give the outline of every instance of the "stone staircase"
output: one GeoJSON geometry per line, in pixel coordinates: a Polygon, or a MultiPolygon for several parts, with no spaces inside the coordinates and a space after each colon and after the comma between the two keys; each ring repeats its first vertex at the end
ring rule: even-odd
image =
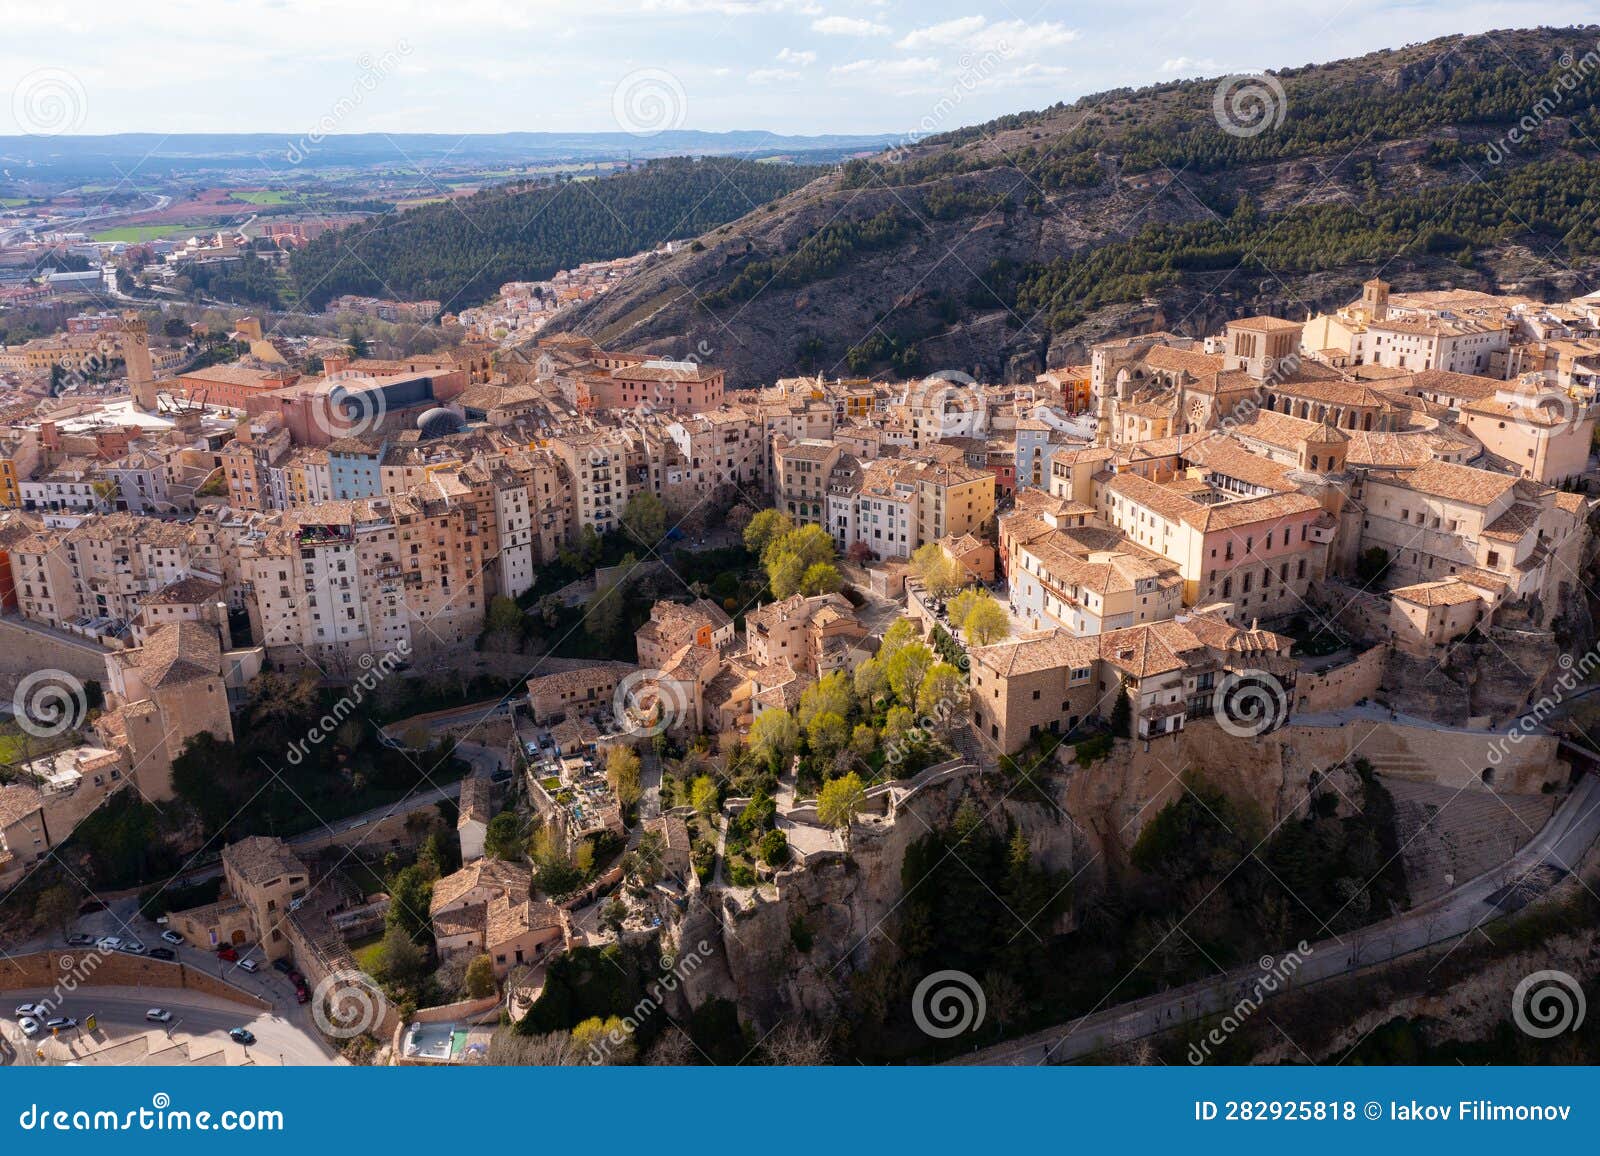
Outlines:
{"type": "Polygon", "coordinates": [[[1522,846],[1530,841],[1551,815],[1557,800],[1553,796],[1496,794],[1480,789],[1463,790],[1391,776],[1383,770],[1382,782],[1394,800],[1396,830],[1412,904],[1424,902],[1506,861],[1522,846]]]}

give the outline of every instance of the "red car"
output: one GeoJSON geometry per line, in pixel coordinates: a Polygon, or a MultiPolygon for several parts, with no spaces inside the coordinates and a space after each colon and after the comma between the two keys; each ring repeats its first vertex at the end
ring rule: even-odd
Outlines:
{"type": "Polygon", "coordinates": [[[296,999],[298,1004],[304,1004],[309,1002],[310,996],[308,990],[304,986],[296,987],[296,999]]]}
{"type": "Polygon", "coordinates": [[[231,946],[227,945],[222,945],[217,950],[218,957],[222,960],[232,962],[238,959],[237,951],[231,946]]]}

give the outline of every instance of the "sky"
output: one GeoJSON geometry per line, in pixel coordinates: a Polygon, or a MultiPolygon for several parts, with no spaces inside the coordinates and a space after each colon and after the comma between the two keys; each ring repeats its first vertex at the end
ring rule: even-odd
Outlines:
{"type": "Polygon", "coordinates": [[[1458,32],[1592,22],[1593,0],[1412,0],[1403,4],[1378,0],[1120,0],[1116,3],[946,0],[509,0],[116,0],[0,0],[0,133],[230,132],[321,133],[376,132],[623,131],[766,129],[773,132],[927,134],[1112,88],[1193,76],[1217,76],[1324,61],[1458,32]]]}

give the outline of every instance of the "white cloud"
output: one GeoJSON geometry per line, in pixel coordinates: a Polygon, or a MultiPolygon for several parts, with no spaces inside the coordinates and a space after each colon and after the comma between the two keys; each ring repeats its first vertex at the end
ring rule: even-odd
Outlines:
{"type": "Polygon", "coordinates": [[[891,35],[893,30],[888,26],[866,19],[838,16],[826,16],[812,22],[812,30],[824,35],[835,35],[865,37],[891,35]]]}
{"type": "Polygon", "coordinates": [[[816,63],[817,55],[814,51],[806,50],[796,50],[785,47],[779,51],[776,57],[778,61],[797,65],[801,67],[806,67],[816,63]]]}
{"type": "Polygon", "coordinates": [[[795,80],[801,78],[801,73],[795,70],[783,69],[760,69],[751,71],[746,74],[747,81],[758,84],[777,83],[795,80]]]}
{"type": "Polygon", "coordinates": [[[968,51],[1032,54],[1042,50],[1063,47],[1078,40],[1081,34],[1056,21],[1027,22],[1019,19],[991,22],[984,15],[971,15],[914,30],[895,43],[902,49],[957,48],[968,51]]]}
{"type": "Polygon", "coordinates": [[[1195,75],[1219,71],[1214,59],[1210,57],[1195,59],[1185,56],[1164,61],[1160,68],[1161,73],[1180,75],[1195,75]]]}
{"type": "Polygon", "coordinates": [[[947,70],[945,66],[938,58],[921,57],[893,60],[883,60],[872,58],[861,59],[834,67],[831,72],[841,75],[860,75],[901,80],[913,78],[924,78],[947,70]]]}

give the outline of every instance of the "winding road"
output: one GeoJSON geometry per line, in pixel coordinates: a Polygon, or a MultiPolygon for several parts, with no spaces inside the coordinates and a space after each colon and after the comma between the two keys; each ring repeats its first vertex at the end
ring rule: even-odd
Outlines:
{"type": "MultiPolygon", "coordinates": [[[[1468,935],[1482,925],[1537,897],[1577,867],[1600,833],[1600,777],[1586,773],[1540,832],[1508,861],[1443,895],[1395,918],[1310,945],[1301,956],[1281,994],[1398,958],[1419,949],[1468,935]]],[[[1224,1012],[1251,993],[1264,972],[1259,966],[1244,968],[1129,1003],[1099,1008],[1075,1020],[973,1053],[951,1063],[971,1065],[1061,1064],[1195,1020],[1224,1012]]],[[[1281,971],[1292,950],[1287,948],[1274,962],[1281,971]]],[[[1101,1002],[1108,1004],[1117,992],[1114,986],[1101,1002]]]]}

